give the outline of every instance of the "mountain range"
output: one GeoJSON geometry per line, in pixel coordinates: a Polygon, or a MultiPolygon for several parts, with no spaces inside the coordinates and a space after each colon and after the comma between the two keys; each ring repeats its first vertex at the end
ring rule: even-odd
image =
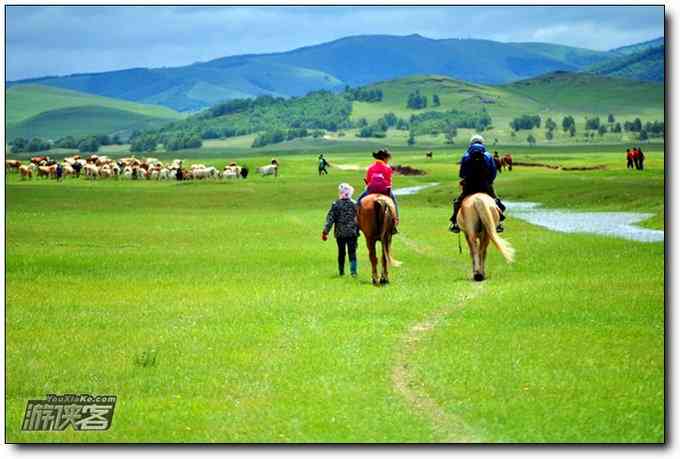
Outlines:
{"type": "Polygon", "coordinates": [[[134,68],[108,72],[54,76],[7,82],[6,87],[27,84],[38,84],[141,103],[160,105],[179,111],[196,111],[224,100],[267,95],[288,97],[300,96],[317,89],[337,90],[347,86],[357,86],[411,75],[436,74],[480,84],[503,84],[556,71],[591,71],[604,75],[612,75],[635,79],[663,81],[663,38],[608,51],[598,51],[546,43],[508,43],[476,39],[432,39],[415,34],[406,36],[375,35],[352,36],[321,44],[278,53],[231,56],[179,67],[149,68],[134,68]]]}

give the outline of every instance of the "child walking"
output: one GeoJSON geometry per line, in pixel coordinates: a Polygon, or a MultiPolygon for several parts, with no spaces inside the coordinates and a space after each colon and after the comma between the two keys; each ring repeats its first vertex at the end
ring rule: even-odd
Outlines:
{"type": "Polygon", "coordinates": [[[331,226],[335,225],[334,232],[338,248],[338,267],[340,276],[344,275],[345,269],[345,258],[347,253],[349,257],[350,270],[352,277],[356,277],[357,271],[356,251],[359,232],[356,207],[355,203],[352,199],[354,190],[348,183],[341,183],[339,186],[339,199],[333,202],[328,212],[322,234],[322,240],[326,242],[331,226]]]}

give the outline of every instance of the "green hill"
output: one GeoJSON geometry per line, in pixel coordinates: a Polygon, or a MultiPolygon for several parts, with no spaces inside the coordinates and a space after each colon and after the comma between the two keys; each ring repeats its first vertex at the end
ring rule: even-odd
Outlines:
{"type": "Polygon", "coordinates": [[[474,112],[484,108],[495,118],[509,119],[524,112],[535,112],[541,109],[539,104],[527,97],[510,93],[501,86],[484,85],[465,82],[438,75],[427,75],[410,77],[387,81],[367,86],[370,89],[381,89],[384,95],[383,101],[378,103],[360,102],[353,102],[352,120],[357,120],[361,118],[365,118],[370,121],[376,120],[390,111],[403,118],[408,118],[412,115],[428,111],[446,111],[452,109],[474,112]],[[409,94],[417,90],[431,102],[425,110],[419,110],[408,109],[406,105],[409,94]],[[440,107],[435,107],[431,104],[433,94],[437,94],[441,102],[440,107]]]}
{"type": "Polygon", "coordinates": [[[541,106],[541,111],[580,114],[606,115],[612,113],[623,115],[653,115],[663,119],[664,97],[664,85],[657,83],[637,81],[582,73],[576,74],[558,72],[517,82],[504,86],[503,89],[519,96],[524,96],[541,106]]]}
{"type": "Polygon", "coordinates": [[[158,128],[170,121],[166,118],[152,117],[129,111],[100,106],[82,106],[80,107],[70,107],[46,111],[17,123],[9,125],[7,129],[9,138],[22,137],[26,138],[39,137],[49,139],[56,139],[66,136],[72,136],[77,137],[92,134],[105,134],[130,132],[134,130],[158,128]]]}
{"type": "Polygon", "coordinates": [[[557,72],[505,85],[483,85],[464,82],[441,76],[418,76],[383,82],[367,87],[381,89],[385,95],[383,101],[378,103],[354,102],[352,116],[355,120],[364,117],[370,120],[376,119],[389,111],[403,118],[424,111],[408,109],[406,105],[409,94],[417,89],[423,95],[427,96],[430,103],[425,110],[442,111],[453,109],[475,111],[484,108],[492,117],[494,126],[504,126],[514,117],[526,114],[556,115],[567,113],[574,116],[619,114],[624,115],[648,115],[663,119],[664,89],[662,84],[627,80],[580,73],[557,72]],[[439,95],[441,103],[440,107],[431,107],[433,94],[439,95]]]}
{"type": "Polygon", "coordinates": [[[231,56],[180,67],[165,68],[136,68],[107,72],[41,78],[7,83],[11,85],[35,83],[139,102],[158,104],[182,111],[195,111],[228,99],[261,96],[302,96],[313,90],[338,90],[346,85],[357,86],[412,75],[437,74],[479,83],[499,84],[558,70],[576,71],[609,57],[612,53],[544,43],[504,43],[490,40],[468,39],[433,39],[413,34],[405,36],[381,35],[364,35],[348,37],[329,42],[278,53],[231,56]]]}
{"type": "Polygon", "coordinates": [[[278,144],[313,147],[322,139],[327,144],[344,144],[351,142],[381,143],[388,145],[405,145],[411,132],[418,137],[418,144],[443,144],[452,126],[457,127],[459,139],[466,138],[482,125],[485,135],[502,143],[525,143],[529,133],[540,143],[619,142],[635,140],[636,132],[606,132],[594,139],[585,128],[586,119],[597,117],[609,128],[608,115],[612,114],[622,125],[639,117],[643,123],[664,120],[664,89],[663,84],[628,80],[583,73],[556,72],[538,77],[504,85],[484,85],[461,81],[438,75],[415,76],[386,81],[362,87],[358,92],[364,94],[380,93],[381,97],[371,98],[374,102],[358,101],[354,90],[337,94],[321,91],[298,98],[287,99],[264,96],[254,99],[233,100],[167,126],[150,135],[158,136],[159,141],[190,135],[200,135],[210,142],[227,148],[278,144]],[[543,126],[512,132],[510,121],[523,115],[540,115],[543,126]],[[419,109],[407,108],[407,100],[417,92],[428,99],[427,107],[419,109]],[[575,119],[577,136],[572,136],[560,128],[563,117],[569,115],[575,119]],[[546,136],[545,122],[551,117],[558,126],[551,139],[546,136]],[[433,106],[434,95],[439,97],[440,106],[433,106]]]}
{"type": "Polygon", "coordinates": [[[664,81],[665,71],[665,46],[661,46],[644,48],[634,52],[614,57],[587,67],[586,71],[600,75],[613,76],[637,80],[650,81],[664,81]]]}
{"type": "Polygon", "coordinates": [[[67,90],[38,85],[12,86],[6,92],[6,128],[8,138],[21,137],[34,137],[56,138],[68,135],[107,134],[118,131],[126,131],[158,127],[169,122],[182,119],[183,115],[165,107],[141,104],[67,90]]]}
{"type": "Polygon", "coordinates": [[[664,45],[665,41],[664,37],[658,37],[658,38],[643,42],[637,43],[630,45],[617,48],[610,50],[610,52],[621,55],[634,54],[646,50],[653,48],[657,48],[664,45]]]}

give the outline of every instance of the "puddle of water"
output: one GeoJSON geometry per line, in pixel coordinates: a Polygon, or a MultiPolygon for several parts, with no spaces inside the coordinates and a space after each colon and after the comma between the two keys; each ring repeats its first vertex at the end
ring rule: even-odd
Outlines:
{"type": "Polygon", "coordinates": [[[425,189],[433,187],[438,185],[440,183],[436,182],[435,183],[431,183],[420,185],[408,187],[398,188],[394,189],[394,194],[397,196],[412,195],[417,193],[425,189]]]}
{"type": "Polygon", "coordinates": [[[642,228],[634,225],[654,215],[647,213],[623,212],[576,212],[561,210],[549,210],[541,208],[540,204],[532,202],[505,202],[509,214],[533,224],[547,228],[554,231],[569,233],[589,233],[645,242],[664,242],[664,231],[642,228]]]}
{"type": "Polygon", "coordinates": [[[351,164],[345,164],[347,165],[339,164],[333,164],[332,167],[334,167],[340,170],[352,171],[356,171],[360,170],[360,166],[359,165],[351,164]]]}

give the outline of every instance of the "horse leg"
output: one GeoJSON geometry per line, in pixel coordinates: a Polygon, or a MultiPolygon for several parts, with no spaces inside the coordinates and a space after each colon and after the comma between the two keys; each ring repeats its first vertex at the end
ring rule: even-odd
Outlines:
{"type": "Polygon", "coordinates": [[[367,245],[369,252],[369,258],[371,263],[372,271],[372,281],[374,285],[378,285],[379,281],[377,269],[377,262],[378,264],[376,253],[376,240],[372,239],[367,239],[367,245]]]}
{"type": "Polygon", "coordinates": [[[478,281],[483,279],[477,278],[481,275],[479,272],[480,259],[479,248],[477,239],[475,235],[466,233],[466,241],[468,245],[470,252],[472,263],[473,278],[478,281]]]}
{"type": "Polygon", "coordinates": [[[480,281],[485,279],[485,266],[487,251],[490,241],[490,237],[486,231],[485,231],[480,241],[480,245],[479,249],[480,255],[480,267],[479,271],[481,278],[476,280],[480,281]]]}
{"type": "Polygon", "coordinates": [[[389,253],[389,242],[387,238],[381,242],[382,248],[382,256],[381,260],[382,264],[382,273],[380,281],[381,284],[389,284],[388,271],[388,266],[389,262],[387,258],[389,253]]]}

